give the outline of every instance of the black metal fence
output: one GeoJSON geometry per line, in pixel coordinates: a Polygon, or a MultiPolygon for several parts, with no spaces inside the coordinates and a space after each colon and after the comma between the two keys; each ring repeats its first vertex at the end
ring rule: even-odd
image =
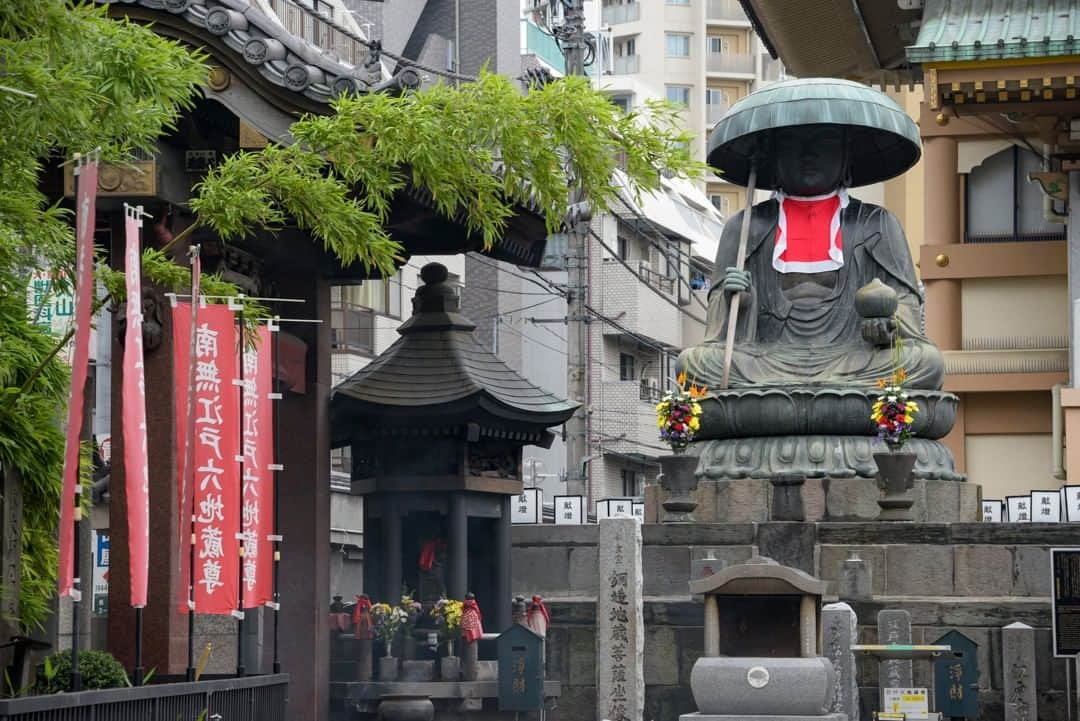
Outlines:
{"type": "Polygon", "coordinates": [[[233,679],[151,685],[142,687],[99,690],[0,700],[0,721],[285,721],[289,678],[286,673],[233,679]]]}

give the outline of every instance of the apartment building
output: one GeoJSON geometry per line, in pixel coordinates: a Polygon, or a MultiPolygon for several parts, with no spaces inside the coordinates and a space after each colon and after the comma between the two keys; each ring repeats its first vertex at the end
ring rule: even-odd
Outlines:
{"type": "MultiPolygon", "coordinates": [[[[786,77],[782,64],[772,59],[760,42],[738,0],[602,0],[591,17],[611,56],[597,81],[614,102],[627,109],[640,105],[647,99],[664,98],[685,107],[685,126],[697,135],[693,151],[695,156],[704,160],[708,132],[733,103],[763,85],[786,77]]],[[[717,209],[728,218],[745,205],[745,194],[721,178],[712,178],[703,188],[717,209]]]]}

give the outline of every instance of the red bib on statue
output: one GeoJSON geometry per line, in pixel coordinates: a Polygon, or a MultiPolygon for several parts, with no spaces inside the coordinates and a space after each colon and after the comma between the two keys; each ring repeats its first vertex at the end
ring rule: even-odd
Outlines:
{"type": "Polygon", "coordinates": [[[780,273],[813,273],[838,270],[843,264],[841,221],[843,210],[848,204],[847,193],[842,189],[831,194],[809,198],[791,197],[777,191],[776,198],[779,204],[777,232],[773,254],[773,267],[780,273]]]}

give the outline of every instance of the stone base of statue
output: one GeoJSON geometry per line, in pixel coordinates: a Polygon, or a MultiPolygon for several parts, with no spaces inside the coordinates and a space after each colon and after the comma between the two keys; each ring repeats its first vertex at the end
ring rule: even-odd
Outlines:
{"type": "MultiPolygon", "coordinates": [[[[770,479],[739,479],[713,480],[702,478],[694,495],[698,505],[694,513],[695,523],[758,523],[785,520],[772,514],[774,486],[770,479]]],[[[802,488],[805,522],[863,522],[877,520],[881,509],[878,502],[884,497],[878,480],[870,478],[808,478],[802,488]]],[[[978,484],[951,481],[915,479],[906,495],[913,499],[910,520],[922,523],[975,523],[979,521],[978,484]]],[[[667,493],[657,485],[645,488],[646,523],[661,523],[664,517],[663,503],[667,493]]]]}
{"type": "MultiPolygon", "coordinates": [[[[823,478],[846,479],[876,479],[879,473],[873,455],[883,450],[885,446],[872,436],[807,435],[803,436],[766,436],[697,441],[693,444],[689,452],[700,456],[698,471],[700,479],[720,480],[743,479],[777,479],[796,474],[808,479],[823,478]]],[[[955,482],[964,480],[964,476],[956,472],[952,454],[941,441],[913,437],[904,448],[916,456],[913,478],[955,482]]]]}

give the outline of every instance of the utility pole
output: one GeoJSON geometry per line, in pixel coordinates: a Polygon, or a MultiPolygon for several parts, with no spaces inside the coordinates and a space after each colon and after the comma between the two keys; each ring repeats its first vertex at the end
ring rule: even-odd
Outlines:
{"type": "MultiPolygon", "coordinates": [[[[588,282],[588,258],[586,241],[590,218],[588,199],[581,193],[575,191],[570,199],[570,212],[566,220],[567,232],[567,392],[570,400],[579,404],[578,410],[566,423],[566,477],[568,494],[587,496],[587,475],[583,464],[588,454],[586,393],[589,371],[587,364],[588,334],[588,321],[585,304],[588,282]]],[[[567,75],[585,76],[586,39],[583,0],[562,0],[564,11],[564,22],[555,32],[565,58],[567,75]]]]}

